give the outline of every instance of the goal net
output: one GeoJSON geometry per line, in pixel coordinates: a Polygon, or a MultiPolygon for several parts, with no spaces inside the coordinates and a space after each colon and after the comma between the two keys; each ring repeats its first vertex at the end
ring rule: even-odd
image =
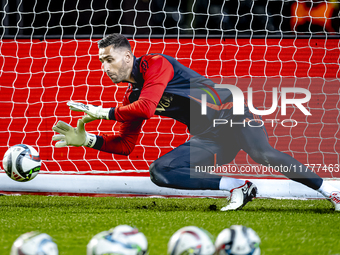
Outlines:
{"type": "MultiPolygon", "coordinates": [[[[270,144],[277,149],[291,155],[304,164],[312,166],[322,178],[339,178],[340,125],[339,46],[339,3],[335,1],[202,1],[195,0],[185,1],[90,1],[14,1],[4,0],[0,13],[0,67],[0,107],[0,155],[15,144],[30,144],[38,150],[42,159],[42,174],[83,175],[147,176],[150,163],[189,139],[190,135],[184,125],[169,118],[153,117],[144,123],[136,148],[129,156],[114,155],[83,147],[55,148],[51,140],[53,135],[52,126],[62,120],[74,126],[81,115],[68,109],[66,102],[71,100],[108,107],[119,106],[128,84],[113,84],[103,72],[98,57],[97,41],[105,35],[115,32],[125,34],[131,43],[134,55],[138,57],[150,53],[160,53],[172,56],[186,66],[219,83],[232,80],[242,89],[246,97],[248,87],[252,88],[255,107],[262,111],[271,107],[273,86],[280,92],[283,87],[304,88],[311,92],[311,100],[303,106],[313,115],[306,116],[296,107],[288,104],[286,116],[281,116],[280,97],[277,111],[264,117],[270,144]]],[[[231,164],[235,170],[227,174],[247,178],[283,178],[281,174],[265,172],[260,167],[258,171],[240,171],[240,166],[257,166],[242,150],[231,164]]],[[[86,125],[87,131],[95,134],[118,133],[118,125],[111,121],[95,121],[86,125]]]]}

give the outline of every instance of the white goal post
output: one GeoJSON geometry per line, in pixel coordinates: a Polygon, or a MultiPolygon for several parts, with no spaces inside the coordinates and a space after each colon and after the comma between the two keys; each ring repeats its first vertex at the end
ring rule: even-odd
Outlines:
{"type": "MultiPolygon", "coordinates": [[[[127,86],[113,84],[102,71],[98,56],[97,41],[105,35],[115,32],[125,34],[131,43],[133,52],[137,57],[149,53],[163,53],[174,57],[185,65],[218,83],[228,80],[233,82],[246,94],[248,87],[252,88],[255,106],[261,111],[271,107],[272,88],[277,86],[279,93],[283,87],[303,88],[311,92],[311,100],[304,105],[313,115],[305,116],[296,107],[288,106],[285,118],[280,115],[280,105],[274,113],[265,117],[269,140],[273,147],[295,157],[302,163],[313,167],[319,175],[338,186],[340,175],[340,86],[339,3],[335,1],[320,1],[309,4],[304,1],[170,1],[166,0],[132,1],[74,1],[64,0],[61,5],[53,1],[15,1],[3,0],[0,13],[0,108],[0,164],[0,191],[13,192],[132,194],[173,196],[220,196],[222,192],[162,189],[150,183],[148,168],[153,161],[189,139],[190,135],[184,125],[171,119],[154,116],[144,124],[134,152],[128,156],[113,155],[86,148],[55,148],[51,140],[53,134],[52,127],[60,119],[74,126],[81,115],[70,111],[65,102],[72,100],[109,107],[114,107],[120,104],[127,86]],[[17,183],[9,179],[2,168],[2,157],[9,147],[19,143],[31,145],[38,150],[42,159],[42,170],[36,179],[26,183],[17,183]],[[297,125],[290,128],[287,120],[295,120],[297,125]]],[[[265,171],[241,151],[229,166],[234,170],[227,172],[229,176],[252,180],[260,186],[260,196],[289,197],[318,197],[314,191],[307,191],[298,184],[285,179],[281,174],[265,171]],[[261,170],[252,171],[251,167],[261,170]]],[[[118,132],[118,126],[112,121],[96,121],[86,125],[88,132],[98,134],[118,132]]]]}

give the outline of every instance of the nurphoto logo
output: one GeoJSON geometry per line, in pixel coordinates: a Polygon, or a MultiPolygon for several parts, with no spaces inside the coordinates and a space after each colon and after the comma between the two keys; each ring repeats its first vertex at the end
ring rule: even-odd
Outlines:
{"type": "MultiPolygon", "coordinates": [[[[309,102],[311,98],[311,93],[307,89],[295,87],[282,87],[281,90],[281,115],[284,116],[286,115],[286,111],[287,105],[291,105],[296,106],[305,116],[312,115],[302,104],[309,102]],[[304,94],[305,98],[287,98],[287,93],[295,93],[304,94]]],[[[222,119],[213,119],[213,126],[225,124],[229,123],[231,125],[238,125],[242,124],[243,126],[247,125],[253,127],[260,127],[264,125],[264,122],[268,122],[272,123],[272,126],[279,121],[283,127],[293,127],[297,125],[297,121],[293,119],[285,119],[281,121],[278,119],[270,119],[260,120],[262,119],[245,120],[242,122],[233,122],[232,120],[222,119]],[[261,125],[253,125],[251,124],[256,121],[257,123],[261,121],[261,125]]],[[[227,89],[231,92],[233,99],[232,106],[233,104],[233,116],[241,115],[245,115],[244,108],[244,104],[245,100],[244,95],[241,89],[234,85],[224,84],[215,84],[213,88],[223,89],[227,89]]],[[[273,87],[272,92],[272,104],[270,108],[265,110],[259,110],[254,107],[253,102],[253,92],[251,87],[248,87],[247,93],[248,107],[251,113],[262,116],[269,115],[275,112],[278,106],[278,87],[273,87]]],[[[201,94],[201,114],[206,116],[207,112],[207,94],[201,94]]],[[[211,89],[215,92],[217,90],[211,89]]],[[[223,107],[221,104],[221,110],[223,107]]]]}

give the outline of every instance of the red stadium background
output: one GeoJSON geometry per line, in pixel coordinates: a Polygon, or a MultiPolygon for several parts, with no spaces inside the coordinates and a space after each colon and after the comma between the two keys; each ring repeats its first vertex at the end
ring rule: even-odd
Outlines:
{"type": "MultiPolygon", "coordinates": [[[[189,138],[185,126],[170,119],[154,117],[146,122],[136,148],[129,157],[109,154],[86,148],[54,148],[51,139],[54,133],[51,128],[60,119],[74,126],[81,115],[70,111],[65,103],[70,99],[108,107],[116,107],[123,97],[127,84],[114,85],[102,71],[98,56],[97,40],[2,40],[0,47],[1,84],[0,97],[0,141],[0,155],[4,154],[9,147],[19,143],[29,144],[37,148],[43,161],[42,173],[122,174],[121,175],[147,176],[148,165],[154,160],[185,141],[189,138]]],[[[291,110],[287,118],[297,119],[300,123],[295,128],[284,128],[279,125],[273,128],[267,125],[270,142],[274,147],[295,157],[303,163],[318,164],[338,164],[340,147],[339,114],[339,82],[335,78],[340,78],[339,59],[339,40],[333,39],[155,39],[131,40],[135,56],[140,56],[147,53],[163,53],[177,58],[181,63],[210,78],[235,77],[256,79],[261,82],[252,82],[253,91],[259,91],[254,102],[255,106],[263,105],[264,96],[263,91],[271,92],[272,85],[264,85],[268,79],[279,80],[285,78],[295,81],[295,77],[310,77],[293,86],[306,88],[312,93],[312,98],[308,105],[313,115],[307,118],[299,112],[291,110]]],[[[112,121],[95,121],[86,125],[87,131],[98,134],[108,132],[117,132],[118,126],[112,121]]],[[[240,152],[235,163],[246,164],[253,163],[244,153],[240,152]]],[[[340,177],[340,173],[319,172],[321,177],[340,177]]],[[[270,96],[266,101],[270,107],[270,96]]],[[[267,118],[277,117],[275,113],[267,118]]],[[[280,86],[292,86],[286,83],[280,86]]],[[[247,85],[241,88],[246,91],[247,85]]]]}

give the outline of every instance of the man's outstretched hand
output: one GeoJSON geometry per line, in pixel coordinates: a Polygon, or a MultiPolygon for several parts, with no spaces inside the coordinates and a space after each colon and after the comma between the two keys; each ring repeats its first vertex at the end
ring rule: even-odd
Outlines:
{"type": "Polygon", "coordinates": [[[87,105],[82,103],[78,103],[73,101],[70,101],[66,103],[72,111],[82,112],[86,113],[89,117],[85,119],[83,119],[85,122],[86,123],[96,119],[109,119],[109,114],[110,108],[102,108],[102,106],[87,105]]]}
{"type": "Polygon", "coordinates": [[[95,144],[96,138],[96,136],[85,131],[85,124],[83,120],[79,119],[77,123],[77,127],[75,128],[68,124],[62,121],[58,121],[56,125],[52,127],[52,130],[58,133],[52,137],[53,142],[54,141],[59,141],[54,146],[58,148],[68,146],[77,146],[75,147],[84,146],[91,147],[95,144]]]}

